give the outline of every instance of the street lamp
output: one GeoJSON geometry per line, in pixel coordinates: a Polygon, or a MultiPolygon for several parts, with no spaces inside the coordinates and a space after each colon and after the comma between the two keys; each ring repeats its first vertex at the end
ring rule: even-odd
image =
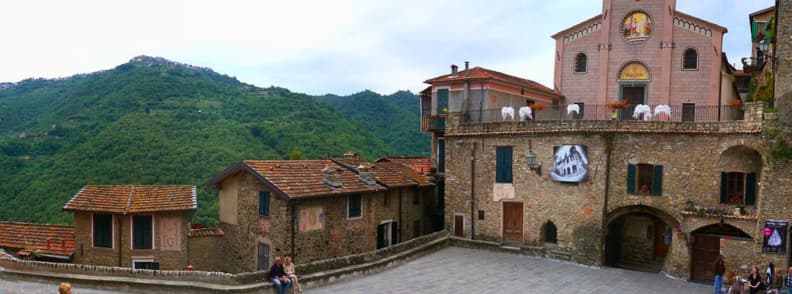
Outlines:
{"type": "Polygon", "coordinates": [[[535,172],[539,175],[541,175],[541,168],[542,164],[541,161],[536,161],[536,154],[531,150],[529,150],[525,157],[526,157],[526,162],[530,170],[534,171],[535,172]]]}

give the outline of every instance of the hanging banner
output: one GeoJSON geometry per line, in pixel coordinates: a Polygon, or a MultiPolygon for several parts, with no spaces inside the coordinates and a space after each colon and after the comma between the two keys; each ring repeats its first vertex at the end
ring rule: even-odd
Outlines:
{"type": "Polygon", "coordinates": [[[766,220],[763,231],[763,247],[762,252],[766,253],[785,254],[787,230],[788,225],[788,221],[772,220],[766,220]]]}
{"type": "Polygon", "coordinates": [[[579,183],[586,180],[588,173],[588,167],[587,146],[583,145],[562,145],[554,147],[554,165],[550,175],[551,180],[561,182],[579,183]]]}

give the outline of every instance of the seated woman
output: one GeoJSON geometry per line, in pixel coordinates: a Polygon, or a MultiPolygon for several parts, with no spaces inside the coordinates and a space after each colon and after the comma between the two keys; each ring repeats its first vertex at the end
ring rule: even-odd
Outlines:
{"type": "Polygon", "coordinates": [[[753,267],[750,274],[747,279],[748,280],[749,292],[751,294],[756,294],[760,292],[760,291],[763,287],[762,280],[757,267],[753,267]]]}
{"type": "Polygon", "coordinates": [[[284,268],[286,276],[291,280],[294,286],[293,290],[294,289],[298,291],[298,292],[302,292],[301,286],[299,285],[298,278],[295,271],[295,266],[290,257],[285,257],[284,262],[284,268]]]}

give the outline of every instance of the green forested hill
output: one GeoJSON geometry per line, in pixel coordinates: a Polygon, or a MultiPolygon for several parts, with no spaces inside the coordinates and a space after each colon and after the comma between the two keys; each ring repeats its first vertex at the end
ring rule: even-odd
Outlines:
{"type": "MultiPolygon", "coordinates": [[[[279,88],[258,88],[206,69],[149,57],[138,57],[127,63],[106,71],[54,80],[32,79],[13,84],[0,84],[0,204],[0,220],[66,223],[71,222],[71,213],[62,212],[61,207],[85,184],[191,184],[199,187],[199,209],[193,221],[210,224],[215,221],[217,212],[216,193],[202,186],[216,173],[244,159],[282,159],[298,153],[304,158],[322,158],[355,149],[364,157],[372,158],[383,154],[414,153],[412,149],[384,142],[379,132],[399,133],[390,129],[384,130],[361,125],[357,119],[350,119],[312,97],[279,88]]],[[[410,132],[418,133],[417,127],[410,132]]]]}
{"type": "Polygon", "coordinates": [[[419,99],[416,95],[406,91],[400,91],[390,95],[384,96],[371,91],[365,91],[348,96],[327,95],[316,97],[320,101],[331,106],[346,117],[354,121],[361,127],[371,132],[386,144],[397,148],[401,155],[423,155],[428,156],[430,140],[428,135],[420,133],[420,120],[419,99]]]}

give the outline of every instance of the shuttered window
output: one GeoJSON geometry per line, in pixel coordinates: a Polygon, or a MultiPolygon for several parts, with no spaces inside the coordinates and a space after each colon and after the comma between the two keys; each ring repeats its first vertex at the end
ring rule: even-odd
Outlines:
{"type": "Polygon", "coordinates": [[[628,164],[627,171],[627,177],[626,186],[628,194],[662,196],[663,169],[662,165],[638,164],[628,164]]]}
{"type": "Polygon", "coordinates": [[[512,175],[513,170],[512,167],[513,160],[512,159],[513,151],[512,147],[496,147],[496,183],[512,183],[513,180],[512,175]]]}
{"type": "Polygon", "coordinates": [[[262,216],[269,216],[270,214],[270,193],[267,191],[260,191],[259,196],[259,215],[262,216]]]}
{"type": "Polygon", "coordinates": [[[106,214],[93,214],[93,247],[112,248],[112,215],[106,214]]]}
{"type": "Polygon", "coordinates": [[[756,191],[757,179],[755,173],[731,172],[721,172],[721,188],[720,203],[738,205],[755,205],[756,199],[756,191]]]}
{"type": "Polygon", "coordinates": [[[152,224],[152,215],[133,215],[133,249],[152,249],[152,224]]]}
{"type": "Polygon", "coordinates": [[[437,114],[447,114],[448,112],[449,100],[449,90],[447,89],[438,89],[437,92],[437,114]]]}

